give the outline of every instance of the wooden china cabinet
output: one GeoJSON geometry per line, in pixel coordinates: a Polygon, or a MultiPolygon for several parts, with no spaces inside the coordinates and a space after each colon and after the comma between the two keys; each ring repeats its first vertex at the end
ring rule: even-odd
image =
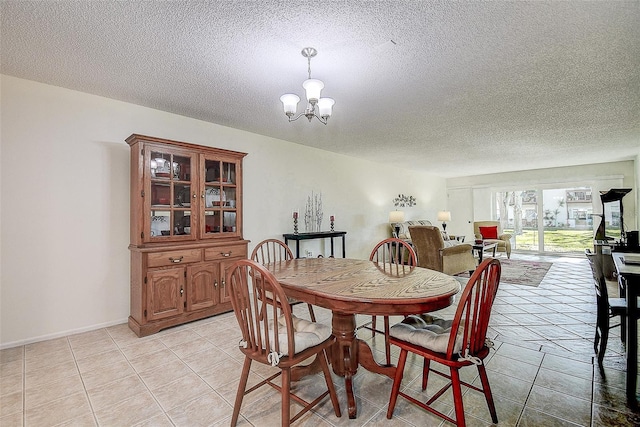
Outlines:
{"type": "Polygon", "coordinates": [[[129,326],[139,337],[158,332],[162,329],[232,310],[224,278],[226,269],[233,261],[247,257],[247,241],[242,238],[242,161],[246,153],[237,152],[135,134],[126,139],[131,149],[131,232],[130,236],[131,266],[131,289],[129,326]]]}

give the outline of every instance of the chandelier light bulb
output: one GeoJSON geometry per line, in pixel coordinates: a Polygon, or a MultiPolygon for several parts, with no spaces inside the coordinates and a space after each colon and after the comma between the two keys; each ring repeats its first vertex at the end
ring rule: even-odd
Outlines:
{"type": "Polygon", "coordinates": [[[297,105],[300,99],[297,95],[293,94],[285,94],[280,97],[280,99],[283,104],[284,111],[286,115],[290,117],[295,115],[297,109],[297,105]]]}
{"type": "Polygon", "coordinates": [[[335,102],[332,98],[328,98],[324,97],[326,98],[320,98],[317,103],[320,117],[326,119],[330,117],[332,113],[332,108],[335,103],[335,102]]]}
{"type": "Polygon", "coordinates": [[[320,98],[321,91],[324,87],[324,83],[320,80],[316,79],[308,79],[304,81],[302,86],[305,90],[307,99],[310,103],[315,104],[320,98]]]}

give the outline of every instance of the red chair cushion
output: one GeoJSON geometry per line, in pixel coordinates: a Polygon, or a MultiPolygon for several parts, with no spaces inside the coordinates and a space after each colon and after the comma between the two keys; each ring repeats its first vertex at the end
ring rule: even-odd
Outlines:
{"type": "Polygon", "coordinates": [[[482,235],[483,239],[498,239],[497,228],[497,226],[480,226],[479,229],[481,235],[482,235]]]}

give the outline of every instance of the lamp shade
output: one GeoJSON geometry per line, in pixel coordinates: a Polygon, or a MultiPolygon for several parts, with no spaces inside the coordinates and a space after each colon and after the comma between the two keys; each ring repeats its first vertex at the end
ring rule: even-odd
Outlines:
{"type": "Polygon", "coordinates": [[[308,79],[303,82],[303,87],[306,93],[306,97],[309,102],[317,102],[320,97],[321,90],[324,88],[324,83],[317,79],[308,79]]]}
{"type": "Polygon", "coordinates": [[[404,212],[402,211],[396,211],[398,210],[390,212],[389,217],[389,222],[392,223],[399,223],[404,221],[404,212]]]}
{"type": "Polygon", "coordinates": [[[280,97],[280,99],[283,104],[285,114],[290,115],[296,114],[297,105],[300,99],[297,95],[293,94],[285,94],[280,97]]]}
{"type": "Polygon", "coordinates": [[[447,221],[451,221],[451,215],[450,211],[439,211],[437,215],[437,220],[440,221],[446,222],[447,221]]]}
{"type": "Polygon", "coordinates": [[[335,101],[331,98],[320,98],[318,101],[319,115],[323,118],[328,118],[331,116],[332,112],[332,108],[335,103],[335,101]]]}

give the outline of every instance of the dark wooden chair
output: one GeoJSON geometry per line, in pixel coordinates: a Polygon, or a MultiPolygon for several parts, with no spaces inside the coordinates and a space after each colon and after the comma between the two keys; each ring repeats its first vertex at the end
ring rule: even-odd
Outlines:
{"type": "MultiPolygon", "coordinates": [[[[272,263],[281,262],[288,260],[293,259],[293,254],[289,247],[279,240],[275,239],[267,239],[257,244],[257,245],[252,252],[250,259],[264,265],[272,263]]],[[[315,313],[311,304],[307,304],[311,320],[314,322],[316,321],[315,313]]],[[[299,302],[292,298],[288,298],[289,305],[292,305],[299,302]]]]}
{"type": "Polygon", "coordinates": [[[235,262],[228,270],[226,282],[230,289],[231,302],[242,336],[238,346],[245,358],[235,401],[231,426],[236,425],[244,396],[264,385],[269,385],[282,394],[281,425],[288,426],[329,395],[337,417],[341,416],[339,403],[327,362],[327,351],[336,341],[329,326],[294,317],[285,294],[275,277],[264,267],[255,261],[246,259],[235,262]],[[327,389],[311,402],[291,392],[292,367],[313,357],[317,358],[314,363],[318,363],[323,371],[327,389]],[[252,361],[279,368],[281,370],[248,389],[247,384],[252,361]],[[291,418],[291,399],[302,405],[303,409],[291,418]],[[271,294],[272,301],[259,297],[267,292],[271,294]],[[281,375],[281,385],[272,381],[281,375]]]}
{"type": "Polygon", "coordinates": [[[493,423],[498,422],[494,403],[484,363],[492,344],[486,337],[492,305],[498,289],[501,270],[500,261],[490,258],[483,261],[471,276],[461,294],[454,318],[449,321],[426,315],[409,316],[401,323],[390,328],[390,343],[399,347],[401,351],[391,393],[387,414],[387,418],[391,420],[397,400],[397,396],[401,396],[422,408],[458,426],[465,426],[465,420],[461,384],[484,394],[493,423]],[[409,352],[424,358],[422,386],[422,390],[426,390],[429,372],[433,372],[451,380],[446,385],[425,402],[400,391],[406,361],[409,352]],[[450,418],[430,405],[452,386],[456,419],[450,418]],[[483,388],[480,388],[460,380],[459,368],[476,364],[483,388]],[[432,360],[450,368],[450,374],[442,373],[429,367],[432,360]]]}
{"type": "MultiPolygon", "coordinates": [[[[389,238],[380,242],[375,246],[370,255],[370,260],[375,262],[387,273],[398,276],[406,274],[412,268],[416,266],[417,262],[417,258],[415,252],[410,244],[403,240],[396,238],[389,238]]],[[[384,316],[383,320],[384,328],[386,364],[391,365],[389,337],[389,316],[384,316]]],[[[372,335],[375,336],[376,332],[381,332],[376,329],[376,316],[374,315],[370,324],[372,326],[366,325],[364,327],[372,331],[372,335]]]]}
{"type": "MultiPolygon", "coordinates": [[[[596,326],[594,341],[594,350],[596,354],[600,368],[602,369],[602,364],[608,341],[609,333],[610,329],[621,326],[621,341],[626,342],[626,328],[627,306],[625,298],[610,298],[608,295],[608,290],[604,274],[602,254],[593,253],[588,248],[585,253],[592,271],[596,294],[597,311],[596,326]],[[620,323],[611,324],[611,318],[620,316],[620,323]]],[[[635,314],[636,319],[640,318],[640,309],[638,309],[635,314]]]]}

